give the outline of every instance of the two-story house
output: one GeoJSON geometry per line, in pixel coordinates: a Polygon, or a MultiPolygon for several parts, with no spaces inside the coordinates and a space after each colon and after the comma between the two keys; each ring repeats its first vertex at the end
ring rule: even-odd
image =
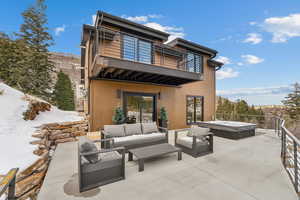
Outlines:
{"type": "Polygon", "coordinates": [[[112,124],[112,118],[116,107],[122,107],[127,118],[134,116],[137,122],[157,121],[159,108],[165,107],[167,111],[169,120],[169,128],[173,129],[186,127],[191,124],[206,120],[212,120],[215,113],[216,87],[216,72],[223,64],[212,59],[216,57],[217,51],[195,43],[179,38],[167,43],[169,34],[133,22],[98,10],[95,25],[83,25],[81,48],[82,78],[87,92],[85,106],[85,111],[89,115],[91,130],[97,130],[107,124],[112,124]]]}

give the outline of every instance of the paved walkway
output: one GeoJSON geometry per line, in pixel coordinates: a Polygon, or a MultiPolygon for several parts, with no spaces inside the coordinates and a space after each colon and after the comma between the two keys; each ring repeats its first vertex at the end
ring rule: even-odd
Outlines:
{"type": "MultiPolygon", "coordinates": [[[[282,166],[280,159],[280,141],[270,130],[268,133],[246,139],[236,141],[215,137],[215,153],[202,157],[196,159],[186,154],[183,154],[183,161],[177,161],[177,155],[174,154],[145,162],[145,171],[138,173],[138,167],[136,162],[126,162],[126,180],[111,184],[83,193],[79,194],[76,186],[77,176],[76,172],[77,168],[77,163],[71,164],[67,167],[63,167],[68,160],[76,159],[77,153],[73,152],[77,149],[77,145],[73,143],[59,145],[56,152],[38,199],[45,200],[87,199],[92,200],[96,199],[107,200],[125,199],[136,200],[151,200],[155,199],[174,200],[222,200],[296,200],[298,198],[289,179],[287,174],[282,166]],[[58,164],[62,159],[57,159],[57,157],[64,157],[65,162],[58,164]]],[[[172,132],[170,135],[170,141],[174,141],[172,132]]]]}

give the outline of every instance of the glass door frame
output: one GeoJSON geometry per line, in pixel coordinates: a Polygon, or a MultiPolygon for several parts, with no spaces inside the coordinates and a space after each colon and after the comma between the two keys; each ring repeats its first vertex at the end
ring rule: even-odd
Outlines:
{"type": "MultiPolygon", "coordinates": [[[[156,122],[157,118],[157,94],[155,93],[150,93],[134,92],[123,92],[123,96],[122,94],[123,100],[123,108],[125,116],[126,118],[127,116],[127,96],[142,96],[153,97],[153,114],[152,118],[153,122],[156,122]]],[[[136,122],[139,123],[141,122],[136,122]]]]}

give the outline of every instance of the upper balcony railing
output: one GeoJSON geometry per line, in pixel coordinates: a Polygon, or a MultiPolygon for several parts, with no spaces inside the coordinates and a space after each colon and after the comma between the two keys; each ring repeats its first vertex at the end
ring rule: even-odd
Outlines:
{"type": "Polygon", "coordinates": [[[164,67],[190,72],[202,73],[202,60],[198,64],[195,59],[187,59],[187,54],[184,50],[175,48],[156,41],[152,41],[147,38],[120,31],[110,29],[105,27],[101,27],[98,32],[98,36],[92,44],[92,57],[95,58],[96,54],[100,54],[100,55],[143,63],[164,67]]]}

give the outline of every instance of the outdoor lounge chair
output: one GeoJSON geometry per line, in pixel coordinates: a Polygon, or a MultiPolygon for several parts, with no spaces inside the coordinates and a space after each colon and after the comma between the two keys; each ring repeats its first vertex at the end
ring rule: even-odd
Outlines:
{"type": "Polygon", "coordinates": [[[213,135],[209,130],[209,129],[197,127],[193,127],[191,128],[176,130],[175,133],[175,146],[181,148],[183,152],[188,154],[194,157],[197,157],[205,155],[211,153],[213,153],[213,135]]]}
{"type": "Polygon", "coordinates": [[[113,148],[109,149],[104,149],[98,150],[94,142],[99,142],[112,140],[113,139],[98,140],[92,141],[84,136],[79,138],[78,146],[79,144],[79,180],[80,192],[82,192],[96,187],[114,182],[125,179],[125,152],[124,147],[113,148]]]}

